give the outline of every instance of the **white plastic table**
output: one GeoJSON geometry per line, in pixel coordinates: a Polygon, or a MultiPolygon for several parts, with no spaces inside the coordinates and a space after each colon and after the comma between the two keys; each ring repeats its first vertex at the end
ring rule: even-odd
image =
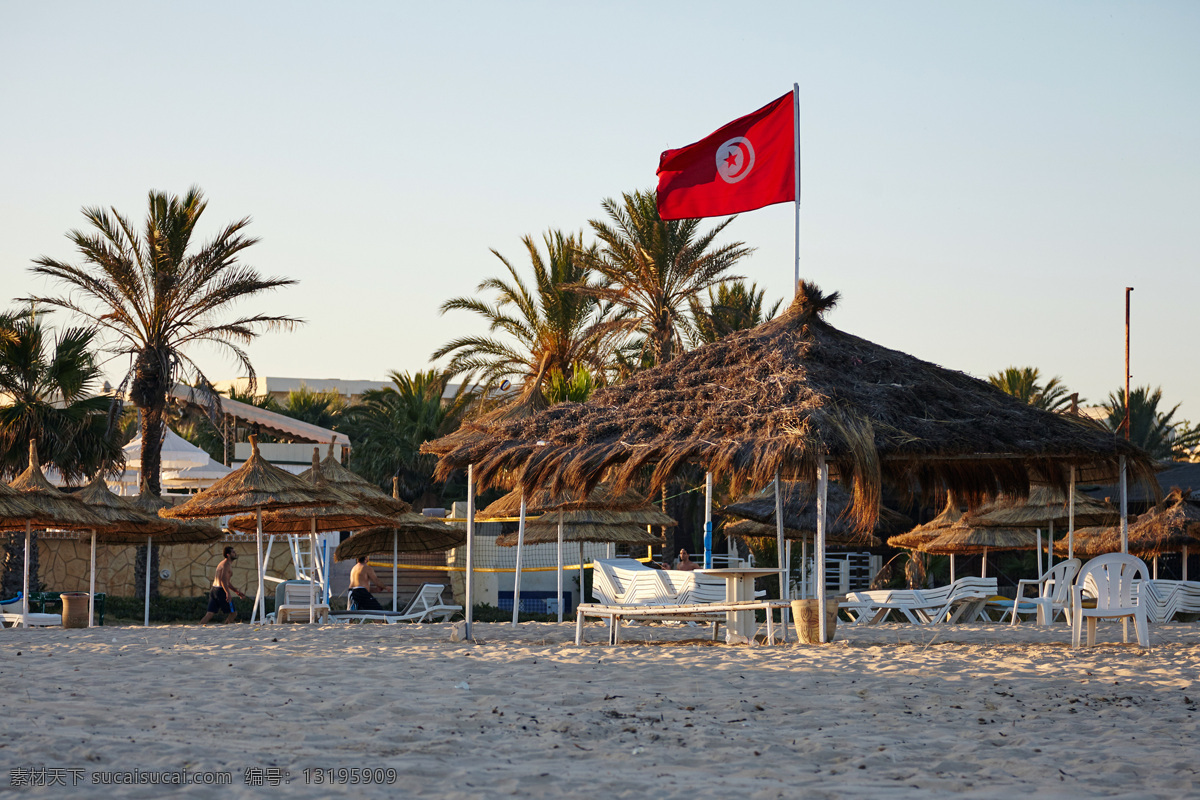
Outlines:
{"type": "MultiPolygon", "coordinates": [[[[729,568],[699,569],[695,573],[723,577],[727,585],[725,598],[727,602],[754,600],[754,580],[759,577],[779,574],[779,570],[774,568],[735,567],[729,568]]],[[[726,621],[727,631],[738,634],[748,639],[753,636],[756,626],[753,610],[726,612],[726,621]]]]}

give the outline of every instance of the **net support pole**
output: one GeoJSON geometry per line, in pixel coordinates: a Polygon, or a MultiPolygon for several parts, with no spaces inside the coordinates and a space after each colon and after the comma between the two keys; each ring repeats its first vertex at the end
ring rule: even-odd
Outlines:
{"type": "Polygon", "coordinates": [[[520,603],[523,552],[527,506],[524,490],[522,490],[519,513],[518,535],[514,579],[513,607],[512,626],[518,626],[520,603]]]}
{"type": "Polygon", "coordinates": [[[89,601],[89,616],[88,627],[94,627],[95,591],[96,559],[97,537],[97,533],[94,528],[91,532],[90,555],[89,601]]]}
{"type": "Polygon", "coordinates": [[[705,486],[706,490],[705,503],[704,551],[704,569],[711,569],[713,565],[713,536],[712,513],[712,473],[706,471],[705,486]]]}
{"type": "Polygon", "coordinates": [[[146,556],[144,596],[144,627],[149,627],[150,600],[152,561],[153,550],[152,549],[152,537],[148,536],[146,542],[146,556]]]}
{"type": "Polygon", "coordinates": [[[1074,552],[1073,548],[1074,544],[1075,516],[1075,477],[1076,471],[1074,466],[1070,467],[1068,510],[1068,540],[1067,559],[1074,559],[1074,552]]]}
{"type": "Polygon", "coordinates": [[[584,601],[584,580],[585,576],[584,565],[584,544],[581,539],[578,543],[579,557],[578,579],[579,581],[579,592],[577,604],[584,601]]]}
{"type": "Polygon", "coordinates": [[[473,607],[474,594],[473,589],[474,567],[475,511],[475,490],[474,467],[471,463],[468,467],[467,484],[467,533],[465,567],[465,586],[464,590],[465,600],[465,639],[469,641],[472,637],[473,607]]]}
{"type": "Polygon", "coordinates": [[[828,636],[826,615],[827,607],[825,561],[827,503],[829,471],[825,456],[820,455],[817,464],[817,525],[816,538],[817,584],[816,588],[818,603],[819,625],[819,643],[828,643],[828,636]]]}
{"type": "MultiPolygon", "coordinates": [[[[314,624],[316,621],[316,593],[317,589],[315,577],[316,569],[316,519],[315,517],[310,520],[309,544],[310,548],[309,583],[309,624],[314,624]]],[[[297,542],[297,551],[300,545],[297,542]]]]}
{"type": "Polygon", "coordinates": [[[22,627],[28,628],[29,601],[30,585],[30,565],[32,533],[31,521],[27,519],[26,524],[24,551],[23,578],[22,605],[22,627]]]}
{"type": "Polygon", "coordinates": [[[1121,542],[1121,552],[1128,555],[1128,502],[1127,479],[1127,464],[1125,456],[1120,456],[1119,466],[1120,470],[1120,520],[1121,542]]]}
{"type": "Polygon", "coordinates": [[[265,620],[264,573],[262,510],[260,506],[256,511],[256,550],[257,572],[257,587],[254,606],[252,613],[251,622],[261,622],[265,620]]]}

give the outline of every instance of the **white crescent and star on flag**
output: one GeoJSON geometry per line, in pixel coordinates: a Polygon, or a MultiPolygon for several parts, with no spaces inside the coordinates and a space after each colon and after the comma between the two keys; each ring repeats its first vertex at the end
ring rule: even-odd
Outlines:
{"type": "Polygon", "coordinates": [[[744,137],[735,137],[726,141],[717,148],[715,158],[718,175],[727,183],[737,183],[746,177],[753,169],[755,158],[754,148],[749,140],[744,137]]]}

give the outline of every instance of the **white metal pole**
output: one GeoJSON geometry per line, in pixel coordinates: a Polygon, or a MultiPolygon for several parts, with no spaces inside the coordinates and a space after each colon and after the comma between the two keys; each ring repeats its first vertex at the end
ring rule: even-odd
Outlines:
{"type": "Polygon", "coordinates": [[[1182,549],[1182,581],[1188,581],[1188,546],[1184,545],[1182,549]]]}
{"type": "Polygon", "coordinates": [[[88,627],[93,627],[95,595],[96,557],[97,541],[97,533],[94,528],[91,533],[90,554],[89,606],[89,618],[88,627]]]}
{"type": "Polygon", "coordinates": [[[152,537],[148,536],[146,542],[146,558],[145,581],[144,610],[144,627],[148,627],[149,623],[150,599],[151,574],[152,568],[152,537]]]}
{"type": "Polygon", "coordinates": [[[800,111],[798,83],[795,83],[793,93],[794,105],[794,166],[795,188],[795,257],[793,294],[798,290],[800,280],[799,276],[800,266],[800,210],[801,188],[800,145],[800,111]]]}
{"type": "MultiPolygon", "coordinates": [[[[790,541],[785,541],[784,529],[783,504],[779,471],[775,471],[774,482],[777,549],[777,558],[780,571],[779,577],[780,585],[780,599],[786,601],[790,599],[790,561],[791,545],[790,541]]],[[[786,641],[790,607],[784,606],[781,610],[780,618],[783,629],[783,637],[786,641]]]]}
{"type": "Polygon", "coordinates": [[[1159,559],[1156,554],[1153,559],[1152,566],[1152,580],[1158,580],[1158,563],[1159,559]]]}
{"type": "Polygon", "coordinates": [[[22,604],[22,627],[28,628],[30,581],[31,534],[31,521],[27,519],[26,526],[26,533],[24,549],[23,581],[22,604]]]}
{"type": "Polygon", "coordinates": [[[817,468],[818,487],[817,500],[817,528],[816,545],[817,577],[817,590],[819,622],[819,641],[825,644],[828,640],[826,613],[827,608],[825,562],[827,498],[828,488],[828,464],[822,454],[818,459],[817,468]]]}
{"type": "Polygon", "coordinates": [[[392,573],[392,611],[396,612],[398,608],[398,530],[393,527],[393,550],[392,573]]]}
{"type": "Polygon", "coordinates": [[[563,512],[560,508],[557,531],[557,566],[556,570],[557,584],[557,621],[561,623],[563,619],[564,566],[563,547],[564,542],[563,535],[563,512]]]}
{"type": "Polygon", "coordinates": [[[527,506],[523,487],[519,512],[518,535],[515,570],[514,576],[513,611],[512,623],[514,627],[518,625],[519,617],[523,553],[527,506]]]}
{"type": "Polygon", "coordinates": [[[1041,530],[1039,527],[1036,531],[1036,573],[1039,577],[1044,574],[1043,568],[1042,549],[1042,539],[1041,530]]]}
{"type": "Polygon", "coordinates": [[[584,602],[584,579],[585,575],[584,568],[584,544],[582,540],[578,542],[579,556],[579,566],[578,570],[579,588],[579,593],[577,603],[584,602]]]}
{"type": "Polygon", "coordinates": [[[1075,468],[1073,465],[1070,469],[1070,490],[1068,508],[1068,548],[1067,559],[1074,559],[1073,540],[1075,525],[1075,468]]]}
{"type": "Polygon", "coordinates": [[[950,582],[954,584],[956,572],[955,554],[951,553],[949,557],[950,559],[950,582]]]}
{"type": "Polygon", "coordinates": [[[808,576],[808,538],[804,537],[801,541],[802,555],[801,562],[801,599],[808,599],[810,595],[810,588],[808,576]]]}
{"type": "MultiPolygon", "coordinates": [[[[309,608],[310,616],[309,623],[312,624],[316,622],[316,598],[315,600],[316,586],[315,576],[316,570],[316,520],[315,517],[310,520],[310,550],[309,581],[309,608]]],[[[297,551],[300,549],[298,540],[296,544],[297,551]]]]}
{"type": "Polygon", "coordinates": [[[265,620],[264,580],[262,512],[261,507],[256,509],[256,544],[257,576],[258,582],[254,608],[252,614],[251,623],[257,621],[261,622],[265,620]]]}
{"type": "Polygon", "coordinates": [[[713,552],[712,495],[712,473],[706,471],[706,475],[705,484],[706,488],[705,505],[705,531],[704,535],[705,553],[705,560],[704,569],[711,569],[713,566],[713,552]]]}
{"type": "Polygon", "coordinates": [[[1048,530],[1047,555],[1047,571],[1053,568],[1054,562],[1054,521],[1050,519],[1048,530]]]}
{"type": "Polygon", "coordinates": [[[465,639],[472,640],[473,607],[474,593],[473,588],[474,564],[475,512],[475,485],[473,463],[468,466],[467,487],[467,531],[465,577],[465,639]]]}
{"type": "Polygon", "coordinates": [[[1120,517],[1121,539],[1121,551],[1124,555],[1128,553],[1128,502],[1127,479],[1127,468],[1125,456],[1121,456],[1119,464],[1120,468],[1120,517]]]}

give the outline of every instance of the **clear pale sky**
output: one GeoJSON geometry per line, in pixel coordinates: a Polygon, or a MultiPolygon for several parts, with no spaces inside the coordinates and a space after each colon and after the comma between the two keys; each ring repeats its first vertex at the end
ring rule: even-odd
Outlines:
{"type": "MultiPolygon", "coordinates": [[[[25,3],[0,1],[0,301],[51,289],[26,271],[34,256],[75,257],[63,234],[83,224],[82,205],[113,206],[140,222],[150,188],[180,193],[198,183],[210,197],[206,231],[248,214],[261,241],[245,260],[267,274],[296,277],[300,284],[261,301],[258,310],[299,315],[309,322],[294,334],[266,334],[249,349],[260,375],[382,380],[389,370],[422,370],[440,343],[482,327],[465,311],[440,316],[438,306],[501,270],[492,247],[524,265],[521,235],[584,228],[603,198],[654,185],[659,152],[683,145],[801,85],[803,192],[801,274],[844,296],[832,324],[875,341],[980,377],[1011,364],[1036,366],[1098,403],[1122,382],[1124,286],[1133,285],[1133,383],[1160,385],[1181,416],[1200,421],[1195,312],[1200,279],[1200,3],[1089,2],[485,3],[25,3]]],[[[758,248],[740,271],[777,299],[790,290],[793,254],[792,208],[784,205],[740,215],[726,233],[758,248]]],[[[198,358],[214,381],[235,376],[234,365],[202,351],[198,358]]]]}

